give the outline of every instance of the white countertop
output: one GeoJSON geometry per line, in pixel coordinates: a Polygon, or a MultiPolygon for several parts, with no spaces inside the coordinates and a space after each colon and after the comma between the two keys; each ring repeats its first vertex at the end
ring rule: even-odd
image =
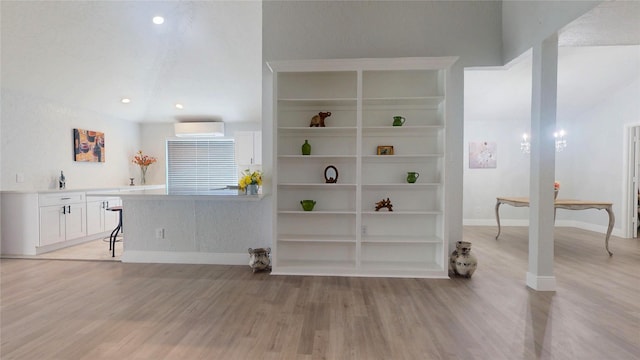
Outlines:
{"type": "Polygon", "coordinates": [[[13,194],[43,194],[54,193],[77,192],[86,192],[88,196],[113,196],[115,192],[123,192],[159,189],[164,190],[165,185],[150,185],[128,186],[120,186],[96,188],[70,188],[62,189],[26,190],[16,190],[0,191],[0,193],[13,194]],[[101,195],[94,195],[98,193],[101,195]]]}
{"type": "MultiPolygon", "coordinates": [[[[258,201],[265,197],[261,194],[257,195],[247,195],[239,193],[237,189],[223,189],[204,191],[173,192],[168,193],[165,189],[146,189],[148,190],[130,191],[118,194],[119,197],[126,200],[128,199],[135,200],[190,200],[217,201],[221,200],[242,201],[258,201]]],[[[109,196],[109,193],[96,193],[95,196],[109,196]]]]}

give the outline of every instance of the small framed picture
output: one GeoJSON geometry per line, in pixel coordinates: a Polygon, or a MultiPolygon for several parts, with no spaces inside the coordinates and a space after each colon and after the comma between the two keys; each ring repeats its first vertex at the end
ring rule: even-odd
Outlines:
{"type": "Polygon", "coordinates": [[[377,149],[377,155],[392,155],[394,154],[394,150],[393,146],[390,146],[386,145],[384,146],[378,146],[377,149]]]}

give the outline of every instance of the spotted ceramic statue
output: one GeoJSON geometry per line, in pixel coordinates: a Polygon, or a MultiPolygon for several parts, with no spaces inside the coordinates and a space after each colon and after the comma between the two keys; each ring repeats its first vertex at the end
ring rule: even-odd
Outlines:
{"type": "Polygon", "coordinates": [[[271,248],[259,248],[255,249],[249,248],[248,251],[250,255],[249,260],[249,265],[254,273],[258,271],[270,270],[271,268],[270,254],[271,248]]]}
{"type": "Polygon", "coordinates": [[[459,241],[456,244],[456,250],[453,251],[450,257],[449,267],[449,271],[451,274],[469,278],[473,275],[477,267],[477,259],[474,254],[471,253],[471,242],[459,241]]]}

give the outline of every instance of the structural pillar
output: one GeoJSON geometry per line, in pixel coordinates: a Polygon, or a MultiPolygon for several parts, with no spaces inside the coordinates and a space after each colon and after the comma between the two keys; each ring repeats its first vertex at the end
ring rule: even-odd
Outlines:
{"type": "Polygon", "coordinates": [[[556,127],[558,36],[554,34],[540,43],[533,46],[532,77],[530,179],[529,258],[526,282],[528,286],[535,290],[542,291],[555,291],[556,283],[554,271],[554,203],[555,159],[555,140],[553,135],[556,127]]]}

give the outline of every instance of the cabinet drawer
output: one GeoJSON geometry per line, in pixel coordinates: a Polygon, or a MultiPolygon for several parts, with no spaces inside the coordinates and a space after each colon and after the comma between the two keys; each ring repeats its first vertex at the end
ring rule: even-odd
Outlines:
{"type": "Polygon", "coordinates": [[[62,205],[74,203],[80,203],[85,201],[85,192],[64,192],[66,193],[44,194],[39,195],[39,206],[62,205]]]}

